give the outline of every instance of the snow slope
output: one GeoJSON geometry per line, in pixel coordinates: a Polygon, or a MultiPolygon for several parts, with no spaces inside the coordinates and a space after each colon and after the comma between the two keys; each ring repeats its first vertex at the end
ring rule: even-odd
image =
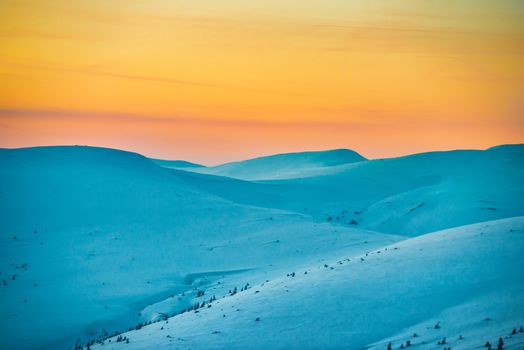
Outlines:
{"type": "Polygon", "coordinates": [[[318,169],[308,177],[260,182],[252,182],[222,177],[215,177],[187,172],[179,174],[191,185],[238,203],[269,208],[276,208],[308,214],[320,220],[329,221],[339,225],[354,226],[371,230],[412,236],[434,231],[477,222],[524,215],[524,145],[505,145],[482,151],[458,151],[425,153],[396,158],[373,160],[318,169]]]}
{"type": "MultiPolygon", "coordinates": [[[[189,185],[174,172],[159,166],[141,155],[116,150],[86,147],[42,147],[0,151],[0,296],[0,334],[11,336],[3,338],[3,347],[8,349],[65,348],[79,339],[91,339],[103,328],[110,332],[125,329],[151,316],[146,309],[165,300],[167,296],[186,291],[189,298],[193,293],[194,283],[211,283],[213,278],[224,276],[223,284],[235,284],[245,271],[251,269],[250,280],[261,280],[281,269],[308,261],[322,259],[341,249],[361,251],[399,240],[394,236],[335,227],[326,223],[319,223],[304,215],[236,204],[189,185]]],[[[162,312],[174,310],[188,301],[182,299],[179,304],[155,305],[162,312]]]]}
{"type": "MultiPolygon", "coordinates": [[[[381,160],[334,164],[344,158],[329,153],[317,154],[314,163],[284,157],[278,162],[259,160],[253,166],[253,177],[260,171],[260,178],[287,177],[280,180],[249,181],[164,167],[136,153],[89,147],[44,147],[0,151],[0,333],[4,335],[2,349],[62,349],[119,331],[176,314],[169,322],[155,323],[131,334],[129,347],[144,348],[174,346],[183,348],[236,347],[259,347],[314,347],[385,348],[389,341],[397,347],[415,333],[432,349],[438,336],[446,336],[450,341],[462,335],[463,349],[476,347],[480,335],[503,336],[521,320],[522,275],[516,267],[523,262],[517,253],[522,250],[522,218],[510,218],[524,215],[524,145],[504,145],[484,151],[435,152],[381,160]],[[180,312],[214,297],[218,299],[198,312],[180,312]],[[509,219],[433,233],[428,232],[500,218],[509,219]],[[438,320],[446,332],[430,333],[438,320]],[[172,333],[165,334],[168,325],[178,325],[172,333]]],[[[517,334],[506,342],[515,344],[523,337],[517,334]]]]}
{"type": "Polygon", "coordinates": [[[152,162],[161,166],[169,168],[196,168],[205,167],[202,165],[182,160],[165,160],[159,159],[149,158],[152,162]]]}
{"type": "Polygon", "coordinates": [[[507,349],[521,349],[524,344],[524,333],[511,334],[512,330],[524,326],[524,253],[524,216],[471,225],[428,234],[383,247],[364,254],[342,254],[325,263],[310,264],[294,270],[295,276],[284,275],[236,294],[214,301],[212,307],[182,314],[123,335],[130,341],[117,343],[115,338],[96,349],[205,349],[209,348],[246,349],[317,349],[321,348],[354,349],[386,349],[389,342],[396,349],[409,340],[416,349],[444,349],[437,344],[446,338],[446,345],[454,349],[481,349],[487,340],[496,345],[499,337],[503,337],[507,349]]]}
{"type": "Polygon", "coordinates": [[[229,177],[246,180],[261,180],[284,179],[302,177],[306,173],[343,164],[348,164],[367,160],[364,157],[353,151],[348,149],[337,149],[333,150],[279,154],[251,159],[243,161],[228,163],[213,167],[190,169],[193,171],[206,174],[210,174],[229,177]]]}

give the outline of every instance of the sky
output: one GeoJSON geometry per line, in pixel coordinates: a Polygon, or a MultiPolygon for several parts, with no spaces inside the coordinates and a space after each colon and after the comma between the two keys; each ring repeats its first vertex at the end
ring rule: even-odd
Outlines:
{"type": "Polygon", "coordinates": [[[158,0],[142,1],[114,0],[66,1],[44,0],[0,0],[0,147],[75,144],[111,147],[139,152],[148,156],[213,164],[282,152],[343,148],[351,148],[369,158],[389,157],[426,151],[465,148],[486,148],[501,143],[524,143],[524,2],[520,0],[428,0],[424,1],[304,0],[274,0],[256,1],[234,0],[158,0]]]}

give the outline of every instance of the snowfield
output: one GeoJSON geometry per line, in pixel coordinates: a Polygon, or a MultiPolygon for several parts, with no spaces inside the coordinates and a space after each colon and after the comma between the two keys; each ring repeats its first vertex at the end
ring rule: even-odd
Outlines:
{"type": "Polygon", "coordinates": [[[185,172],[180,172],[187,182],[206,191],[238,203],[305,213],[318,219],[338,225],[355,227],[396,234],[413,236],[444,229],[484,221],[524,215],[524,193],[522,184],[524,177],[524,145],[505,145],[482,151],[472,151],[432,152],[396,158],[365,161],[321,168],[313,173],[303,172],[305,177],[266,181],[250,182],[224,177],[220,178],[185,172]]]}
{"type": "MultiPolygon", "coordinates": [[[[524,264],[524,217],[520,217],[466,226],[429,234],[397,243],[359,255],[344,254],[322,264],[307,266],[294,270],[296,276],[283,275],[263,284],[254,285],[246,291],[213,302],[212,307],[175,316],[167,322],[160,322],[126,334],[130,344],[107,342],[101,348],[117,349],[220,348],[294,348],[298,349],[341,348],[361,349],[368,348],[386,349],[389,342],[398,347],[410,340],[412,345],[422,349],[435,349],[439,341],[446,338],[446,344],[454,349],[467,349],[480,348],[488,341],[495,344],[499,337],[509,336],[513,328],[519,328],[524,322],[524,276],[521,271],[524,264]]],[[[518,334],[505,342],[519,349],[524,345],[524,334],[518,334]]]]}
{"type": "Polygon", "coordinates": [[[381,160],[367,160],[351,150],[295,153],[271,156],[209,168],[182,161],[151,160],[140,155],[119,150],[74,146],[0,149],[0,332],[3,336],[2,349],[65,349],[83,346],[120,349],[297,348],[386,349],[391,342],[393,349],[409,345],[422,349],[481,349],[488,340],[495,349],[501,336],[507,350],[524,348],[524,273],[524,145],[505,145],[482,151],[435,152],[381,160]]]}

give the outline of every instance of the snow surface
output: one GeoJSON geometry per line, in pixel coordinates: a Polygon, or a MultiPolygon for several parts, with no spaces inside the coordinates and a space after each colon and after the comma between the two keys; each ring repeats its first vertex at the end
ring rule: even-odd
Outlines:
{"type": "Polygon", "coordinates": [[[182,160],[168,160],[149,158],[150,160],[156,164],[169,168],[176,168],[174,169],[181,168],[181,169],[188,168],[194,168],[205,167],[202,165],[182,160]]]}
{"type": "Polygon", "coordinates": [[[30,149],[1,150],[0,189],[1,195],[0,278],[7,284],[1,286],[0,333],[13,335],[5,340],[8,348],[33,348],[39,345],[56,348],[74,343],[76,336],[87,339],[96,331],[105,328],[110,331],[126,328],[144,319],[136,316],[142,308],[175,292],[193,288],[183,280],[190,273],[254,269],[263,273],[292,265],[306,257],[317,259],[328,256],[334,251],[347,248],[361,250],[398,240],[395,236],[334,227],[326,223],[320,223],[303,214],[238,205],[189,186],[173,173],[136,154],[114,150],[84,147],[46,147],[30,149]],[[26,331],[29,322],[34,329],[26,331]]]}
{"type": "MultiPolygon", "coordinates": [[[[389,341],[397,348],[409,339],[420,348],[435,348],[439,337],[446,337],[452,348],[480,348],[488,339],[493,345],[501,335],[509,348],[523,348],[524,334],[509,335],[513,328],[524,326],[522,257],[524,216],[524,145],[504,145],[484,151],[437,152],[382,160],[360,161],[344,150],[263,157],[250,164],[264,178],[287,178],[279,180],[249,181],[170,168],[137,154],[109,149],[76,146],[0,149],[0,332],[4,349],[65,349],[106,337],[106,333],[123,332],[145,323],[155,323],[123,334],[130,343],[105,340],[103,348],[148,349],[153,348],[386,348],[389,341]],[[209,303],[197,311],[180,312],[203,302],[209,303]]],[[[248,164],[236,167],[249,174],[248,164]]]]}
{"type": "MultiPolygon", "coordinates": [[[[524,325],[524,276],[521,271],[524,263],[524,217],[520,217],[477,224],[438,232],[407,240],[359,255],[343,254],[324,264],[307,265],[297,270],[294,277],[283,275],[266,283],[256,285],[244,292],[215,301],[211,307],[173,317],[167,322],[161,322],[124,334],[130,340],[129,344],[106,341],[102,349],[235,348],[265,349],[269,348],[296,349],[340,348],[361,349],[386,349],[389,341],[397,348],[408,340],[418,349],[436,349],[439,341],[446,337],[446,344],[454,349],[468,349],[481,348],[488,341],[495,345],[499,337],[509,337],[513,329],[524,325]]],[[[524,334],[518,334],[505,341],[507,348],[521,349],[524,344],[524,334]]]]}
{"type": "Polygon", "coordinates": [[[524,145],[508,145],[481,151],[432,152],[397,158],[373,160],[324,168],[313,176],[276,181],[252,182],[228,178],[213,177],[186,172],[181,174],[187,182],[206,191],[238,203],[305,213],[318,219],[341,225],[358,227],[376,231],[413,236],[429,232],[489,220],[524,215],[524,145]]]}
{"type": "Polygon", "coordinates": [[[300,177],[307,173],[343,164],[348,164],[367,160],[363,156],[349,149],[338,149],[334,150],[309,152],[290,153],[280,154],[256,158],[238,162],[227,163],[213,167],[198,168],[189,170],[201,173],[230,177],[245,180],[261,180],[286,179],[300,177]]]}

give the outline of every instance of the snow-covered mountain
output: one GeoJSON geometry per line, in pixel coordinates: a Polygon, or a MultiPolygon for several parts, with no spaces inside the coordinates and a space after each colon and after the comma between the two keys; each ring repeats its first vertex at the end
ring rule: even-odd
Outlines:
{"type": "Polygon", "coordinates": [[[524,333],[511,334],[513,329],[519,329],[524,323],[524,276],[521,271],[524,264],[524,217],[520,217],[471,225],[433,233],[390,245],[362,254],[342,253],[325,262],[304,266],[266,282],[255,285],[233,296],[219,299],[211,303],[212,307],[182,314],[124,335],[130,343],[116,343],[116,338],[95,349],[172,349],[235,348],[266,349],[275,347],[285,349],[387,349],[389,342],[396,349],[408,342],[418,349],[440,349],[450,347],[454,349],[480,349],[488,342],[496,344],[499,337],[504,338],[507,348],[521,349],[524,344],[524,333]]]}
{"type": "Polygon", "coordinates": [[[38,345],[46,345],[50,348],[63,347],[74,342],[77,336],[87,340],[104,328],[111,332],[145,320],[137,316],[142,308],[188,286],[183,279],[193,273],[227,274],[231,271],[247,269],[265,270],[290,265],[305,258],[321,257],[348,246],[378,246],[397,239],[393,236],[338,228],[325,223],[317,223],[306,215],[238,205],[188,185],[174,173],[137,154],[114,150],[86,147],[44,147],[0,151],[0,210],[2,214],[0,256],[1,287],[0,332],[12,335],[3,341],[8,348],[34,348],[38,345]],[[27,331],[28,322],[35,328],[27,331]]]}
{"type": "MultiPolygon", "coordinates": [[[[0,150],[0,331],[5,349],[62,349],[106,338],[104,348],[119,346],[126,349],[199,348],[385,348],[390,341],[397,348],[416,332],[413,344],[427,341],[426,348],[434,348],[437,338],[446,336],[452,347],[467,349],[481,345],[477,340],[493,342],[524,322],[523,307],[524,284],[519,269],[522,265],[524,213],[524,145],[508,145],[481,151],[436,152],[381,160],[365,160],[347,150],[273,156],[230,165],[237,178],[198,173],[192,168],[182,170],[130,152],[90,147],[46,147],[0,150]],[[110,340],[107,334],[132,330],[110,340]]],[[[517,333],[504,341],[511,346],[524,343],[524,334],[517,333]]]]}
{"type": "Polygon", "coordinates": [[[307,177],[253,183],[229,178],[219,178],[190,173],[181,173],[187,182],[206,191],[238,203],[307,213],[318,219],[341,225],[359,227],[376,231],[407,235],[417,235],[433,231],[489,220],[524,215],[524,145],[507,145],[480,151],[431,152],[396,158],[373,160],[318,169],[314,175],[308,172],[307,177]]]}
{"type": "Polygon", "coordinates": [[[367,160],[363,156],[349,149],[337,149],[335,150],[289,153],[279,154],[251,159],[243,161],[228,163],[212,167],[190,169],[200,173],[217,175],[252,181],[261,180],[287,179],[298,177],[303,177],[305,174],[343,164],[348,164],[367,160]]]}

